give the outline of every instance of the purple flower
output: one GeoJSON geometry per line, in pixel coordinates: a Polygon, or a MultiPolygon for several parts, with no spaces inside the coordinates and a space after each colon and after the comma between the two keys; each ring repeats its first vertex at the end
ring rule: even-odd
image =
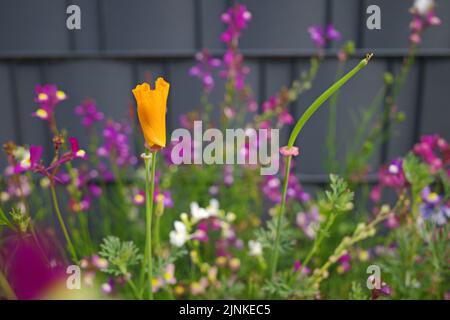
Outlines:
{"type": "Polygon", "coordinates": [[[77,106],[75,109],[75,114],[81,116],[82,118],[82,125],[86,127],[90,127],[96,122],[102,121],[104,118],[104,114],[101,112],[97,111],[97,109],[95,103],[91,100],[87,100],[82,103],[82,104],[77,106]]]}
{"type": "Polygon", "coordinates": [[[129,137],[131,133],[131,129],[129,125],[122,123],[116,122],[111,120],[107,122],[103,131],[103,136],[104,140],[102,145],[97,149],[97,155],[100,157],[110,158],[118,167],[123,168],[127,166],[136,164],[137,159],[131,152],[129,144],[129,137]]]}
{"type": "Polygon", "coordinates": [[[234,182],[233,171],[233,167],[230,165],[225,165],[224,170],[224,184],[227,186],[231,186],[234,182]]]}
{"type": "Polygon", "coordinates": [[[431,187],[425,187],[422,191],[421,195],[423,200],[426,204],[434,206],[435,205],[439,203],[441,199],[441,196],[435,192],[432,192],[430,188],[431,187]]]}
{"type": "Polygon", "coordinates": [[[328,41],[337,41],[341,39],[341,35],[339,31],[338,31],[330,24],[324,29],[323,27],[319,26],[312,26],[308,28],[308,31],[310,35],[311,39],[317,47],[321,49],[325,46],[328,41]]]}
{"type": "MultiPolygon", "coordinates": [[[[265,176],[262,188],[263,192],[272,202],[279,203],[281,202],[281,181],[278,177],[274,175],[275,176],[265,176]]],[[[310,194],[306,193],[297,178],[294,174],[290,173],[287,191],[287,199],[296,200],[302,202],[308,202],[310,199],[310,194]]]]}
{"type": "Polygon", "coordinates": [[[420,205],[419,209],[424,220],[429,220],[436,224],[436,225],[441,226],[445,225],[450,219],[450,208],[447,204],[439,205],[433,205],[425,203],[420,205]]]}
{"type": "Polygon", "coordinates": [[[189,72],[190,75],[199,78],[202,82],[205,91],[210,92],[214,87],[214,79],[212,73],[213,69],[219,67],[221,64],[221,60],[215,58],[211,56],[209,50],[205,49],[203,51],[199,52],[195,55],[196,61],[197,59],[197,64],[190,69],[189,72]]]}

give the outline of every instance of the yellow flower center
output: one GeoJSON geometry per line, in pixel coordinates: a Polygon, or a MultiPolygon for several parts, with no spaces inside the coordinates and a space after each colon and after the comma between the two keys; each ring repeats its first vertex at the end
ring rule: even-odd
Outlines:
{"type": "Polygon", "coordinates": [[[153,278],[152,281],[152,285],[153,287],[157,287],[159,284],[159,280],[157,278],[153,278]]]}
{"type": "Polygon", "coordinates": [[[31,163],[30,157],[29,157],[27,158],[26,158],[21,161],[21,165],[23,168],[27,168],[30,167],[31,163]]]}
{"type": "Polygon", "coordinates": [[[167,282],[168,281],[172,279],[172,274],[167,272],[164,274],[164,278],[167,282]]]}
{"type": "Polygon", "coordinates": [[[38,94],[38,100],[40,101],[44,101],[48,100],[48,95],[45,93],[42,93],[38,94]]]}
{"type": "Polygon", "coordinates": [[[428,197],[429,201],[434,201],[438,199],[439,197],[439,195],[437,193],[433,192],[429,194],[428,197]]]}
{"type": "Polygon", "coordinates": [[[359,253],[359,257],[360,261],[364,262],[368,260],[369,259],[369,255],[368,251],[364,250],[363,250],[359,253]]]}
{"type": "Polygon", "coordinates": [[[85,157],[86,153],[84,150],[81,149],[76,152],[76,156],[81,158],[85,157]]]}
{"type": "Polygon", "coordinates": [[[66,97],[66,95],[63,91],[59,90],[58,90],[56,94],[56,97],[60,100],[64,100],[66,97]]]}
{"type": "Polygon", "coordinates": [[[134,199],[136,203],[140,203],[144,201],[144,196],[140,194],[136,194],[134,197],[134,199]]]}
{"type": "Polygon", "coordinates": [[[38,109],[36,112],[36,116],[42,119],[47,119],[48,117],[48,112],[46,110],[42,109],[38,109]]]}

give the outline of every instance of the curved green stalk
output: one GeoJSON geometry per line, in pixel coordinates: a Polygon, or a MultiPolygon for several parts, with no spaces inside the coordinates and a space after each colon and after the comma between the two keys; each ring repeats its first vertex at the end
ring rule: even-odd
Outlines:
{"type": "Polygon", "coordinates": [[[288,147],[292,147],[294,144],[297,137],[306,123],[310,118],[327,99],[331,96],[338,90],[360,70],[367,65],[371,58],[373,54],[368,54],[365,59],[361,60],[361,62],[354,68],[319,96],[303,114],[296,124],[290,136],[288,143],[288,147]]]}
{"type": "MultiPolygon", "coordinates": [[[[368,64],[368,63],[374,54],[367,54],[366,58],[362,60],[359,64],[319,96],[303,114],[296,124],[290,136],[288,143],[289,148],[293,146],[298,136],[306,123],[325,101],[338,90],[360,70],[368,64]]],[[[288,156],[286,162],[285,176],[284,178],[281,203],[277,216],[277,221],[275,239],[272,249],[271,262],[271,276],[273,279],[276,273],[279,252],[281,227],[281,221],[285,210],[288,180],[289,180],[290,166],[292,156],[288,156]]]]}

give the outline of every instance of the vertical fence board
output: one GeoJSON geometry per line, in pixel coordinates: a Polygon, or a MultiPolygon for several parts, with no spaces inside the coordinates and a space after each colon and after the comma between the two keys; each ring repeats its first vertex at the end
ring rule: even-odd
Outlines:
{"type": "Polygon", "coordinates": [[[108,61],[87,60],[85,61],[77,61],[66,63],[54,63],[46,66],[47,81],[51,83],[56,83],[59,87],[67,92],[69,98],[58,111],[57,116],[58,122],[65,125],[71,135],[79,138],[81,144],[86,146],[89,138],[87,133],[80,123],[81,119],[74,114],[74,108],[86,99],[90,98],[96,101],[98,109],[105,113],[106,117],[110,117],[117,121],[128,120],[129,108],[132,98],[131,90],[133,84],[130,64],[126,62],[108,61]]]}
{"type": "Polygon", "coordinates": [[[68,48],[68,41],[66,24],[65,1],[42,0],[38,1],[20,0],[0,1],[0,53],[56,53],[67,52],[68,48]]]}
{"type": "MultiPolygon", "coordinates": [[[[2,98],[0,109],[2,112],[2,116],[0,119],[0,148],[6,142],[12,140],[14,141],[17,138],[15,134],[14,121],[14,112],[17,111],[12,108],[15,108],[13,101],[12,93],[12,87],[10,82],[10,78],[8,74],[8,66],[5,64],[0,64],[0,95],[2,98]]],[[[0,163],[2,169],[6,162],[6,158],[2,151],[2,155],[0,158],[0,163]]]]}
{"type": "Polygon", "coordinates": [[[450,141],[450,110],[449,106],[450,96],[450,81],[448,77],[450,73],[450,60],[447,59],[443,60],[440,59],[435,61],[427,61],[425,66],[424,105],[425,106],[422,112],[422,117],[420,131],[423,134],[431,134],[438,133],[446,139],[450,141]]]}
{"type": "Polygon", "coordinates": [[[131,0],[127,1],[115,0],[103,1],[105,17],[106,41],[107,49],[114,50],[140,50],[162,52],[169,50],[185,50],[194,49],[194,40],[193,1],[167,0],[163,1],[151,0],[131,0]]]}
{"type": "Polygon", "coordinates": [[[246,49],[272,49],[276,48],[283,49],[298,49],[313,48],[314,46],[310,40],[309,35],[307,30],[310,25],[317,24],[322,25],[325,17],[325,0],[319,0],[312,1],[304,0],[287,0],[269,1],[247,0],[241,2],[248,5],[249,9],[252,13],[251,27],[246,31],[242,41],[242,47],[246,49]]]}

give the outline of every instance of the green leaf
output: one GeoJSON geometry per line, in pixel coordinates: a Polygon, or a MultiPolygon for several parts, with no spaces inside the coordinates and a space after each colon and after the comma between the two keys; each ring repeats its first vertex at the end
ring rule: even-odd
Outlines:
{"type": "Polygon", "coordinates": [[[117,237],[111,236],[107,236],[103,241],[101,245],[100,256],[108,260],[109,264],[107,269],[103,270],[104,272],[118,276],[122,275],[128,277],[130,268],[138,263],[142,259],[142,255],[139,254],[139,250],[132,241],[123,242],[117,237]]]}

